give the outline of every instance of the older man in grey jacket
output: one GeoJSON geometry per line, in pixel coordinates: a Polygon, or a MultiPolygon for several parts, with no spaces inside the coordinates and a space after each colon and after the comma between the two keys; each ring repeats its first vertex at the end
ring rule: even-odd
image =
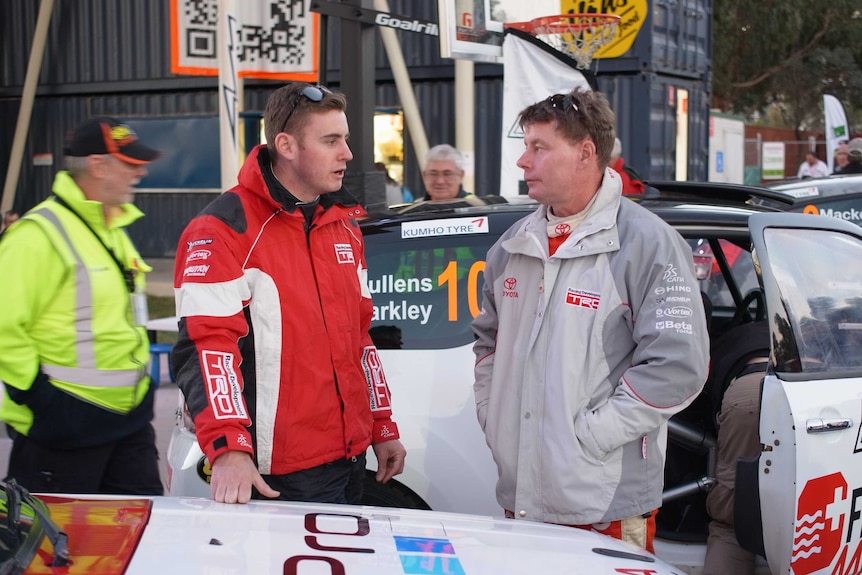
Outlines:
{"type": "Polygon", "coordinates": [[[474,386],[479,420],[498,468],[497,499],[509,517],[568,525],[600,531],[652,551],[656,511],[661,503],[666,444],[666,420],[693,401],[705,382],[709,360],[707,327],[690,248],[680,235],[654,214],[621,196],[620,176],[608,167],[614,140],[614,116],[603,94],[576,90],[568,94],[558,94],[525,108],[519,116],[527,147],[518,162],[532,198],[542,204],[538,210],[511,227],[488,252],[482,312],[474,321],[476,362],[474,386]]]}

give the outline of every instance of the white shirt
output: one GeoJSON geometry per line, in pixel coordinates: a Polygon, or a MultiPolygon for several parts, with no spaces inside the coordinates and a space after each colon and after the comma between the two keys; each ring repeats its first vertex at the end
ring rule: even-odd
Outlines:
{"type": "Polygon", "coordinates": [[[800,179],[808,177],[813,178],[829,176],[830,172],[827,165],[822,160],[818,160],[813,166],[806,161],[801,163],[797,176],[800,179]]]}

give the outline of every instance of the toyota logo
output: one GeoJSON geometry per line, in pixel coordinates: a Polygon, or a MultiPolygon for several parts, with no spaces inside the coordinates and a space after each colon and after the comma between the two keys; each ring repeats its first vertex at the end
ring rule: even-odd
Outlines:
{"type": "Polygon", "coordinates": [[[560,223],[555,226],[555,232],[559,235],[565,235],[571,232],[571,226],[566,223],[560,223]]]}
{"type": "Polygon", "coordinates": [[[515,286],[516,286],[517,280],[514,278],[506,278],[504,281],[504,285],[505,289],[510,290],[514,290],[515,286]]]}

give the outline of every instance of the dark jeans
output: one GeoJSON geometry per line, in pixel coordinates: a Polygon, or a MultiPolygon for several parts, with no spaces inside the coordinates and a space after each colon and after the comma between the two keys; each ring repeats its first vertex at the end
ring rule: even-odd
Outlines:
{"type": "Polygon", "coordinates": [[[98,446],[72,449],[55,449],[36,442],[10,429],[13,444],[9,459],[8,476],[32,492],[59,493],[145,495],[163,495],[164,491],[158,468],[158,453],[155,444],[155,431],[150,423],[129,436],[98,446]]]}
{"type": "MultiPolygon", "coordinates": [[[[274,489],[280,492],[280,499],[290,501],[349,504],[360,504],[362,497],[366,463],[365,453],[352,458],[338,460],[312,468],[283,475],[264,475],[263,479],[274,489]]],[[[257,499],[266,499],[255,490],[253,496],[257,499]]]]}

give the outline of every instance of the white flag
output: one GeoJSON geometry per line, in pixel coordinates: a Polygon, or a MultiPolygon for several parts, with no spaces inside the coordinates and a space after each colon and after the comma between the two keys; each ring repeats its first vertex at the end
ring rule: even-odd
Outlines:
{"type": "Polygon", "coordinates": [[[823,97],[824,103],[826,148],[827,162],[830,173],[834,170],[834,155],[839,141],[848,139],[849,129],[845,113],[842,105],[836,97],[825,93],[823,97]]]}
{"type": "Polygon", "coordinates": [[[524,151],[524,135],[518,124],[519,114],[526,107],[557,93],[567,93],[577,86],[590,90],[589,83],[581,72],[565,63],[552,54],[553,49],[537,46],[512,34],[506,34],[503,41],[504,67],[501,171],[500,196],[518,196],[524,172],[515,164],[524,151]]]}

